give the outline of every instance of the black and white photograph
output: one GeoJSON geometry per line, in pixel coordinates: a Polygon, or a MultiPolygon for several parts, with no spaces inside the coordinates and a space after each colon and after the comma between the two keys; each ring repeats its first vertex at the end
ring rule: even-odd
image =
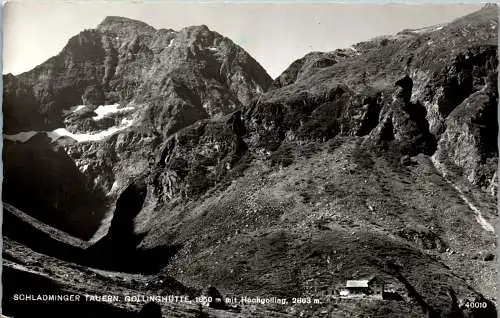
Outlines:
{"type": "Polygon", "coordinates": [[[240,317],[497,318],[497,259],[496,250],[498,159],[498,8],[496,4],[370,4],[244,1],[204,1],[11,1],[3,5],[2,285],[1,318],[59,317],[82,318],[240,317]]]}

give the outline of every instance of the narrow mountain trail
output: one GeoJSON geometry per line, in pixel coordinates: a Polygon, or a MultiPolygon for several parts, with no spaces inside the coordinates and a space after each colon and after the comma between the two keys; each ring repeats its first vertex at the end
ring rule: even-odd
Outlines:
{"type": "Polygon", "coordinates": [[[495,233],[495,229],[493,225],[486,220],[482,214],[480,209],[469,200],[463,190],[455,183],[448,177],[449,173],[442,163],[437,160],[433,155],[431,161],[435,169],[441,174],[445,181],[453,187],[458,193],[460,197],[463,201],[470,209],[474,213],[476,220],[481,226],[484,230],[488,232],[495,233]]]}

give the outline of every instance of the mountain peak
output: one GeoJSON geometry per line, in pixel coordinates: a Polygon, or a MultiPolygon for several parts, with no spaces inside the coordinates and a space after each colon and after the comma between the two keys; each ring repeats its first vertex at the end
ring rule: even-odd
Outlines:
{"type": "Polygon", "coordinates": [[[134,30],[140,33],[150,32],[154,32],[155,28],[141,21],[129,18],[117,16],[108,16],[97,26],[97,30],[107,32],[120,33],[124,30],[134,30]]]}
{"type": "Polygon", "coordinates": [[[213,32],[213,31],[209,29],[206,25],[202,24],[204,25],[196,25],[185,27],[180,30],[181,33],[192,34],[207,34],[213,32]]]}
{"type": "Polygon", "coordinates": [[[190,29],[202,31],[211,31],[208,27],[207,25],[203,24],[201,25],[196,25],[188,27],[186,28],[190,29]]]}

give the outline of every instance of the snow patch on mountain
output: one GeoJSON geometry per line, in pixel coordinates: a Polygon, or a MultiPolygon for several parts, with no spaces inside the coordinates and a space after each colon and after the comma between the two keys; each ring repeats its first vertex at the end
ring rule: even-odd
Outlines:
{"type": "Polygon", "coordinates": [[[133,107],[129,107],[117,108],[121,105],[119,104],[113,104],[109,105],[100,105],[93,111],[98,115],[93,117],[94,120],[98,120],[102,119],[107,116],[113,114],[120,113],[132,110],[135,108],[133,107]]]}
{"type": "Polygon", "coordinates": [[[63,111],[63,115],[65,115],[76,112],[86,107],[86,105],[76,105],[78,106],[74,106],[69,109],[70,110],[63,111]]]}
{"type": "Polygon", "coordinates": [[[133,120],[127,119],[123,119],[119,126],[114,126],[102,131],[93,134],[89,133],[73,133],[69,131],[65,128],[59,128],[49,132],[43,131],[32,131],[22,132],[15,134],[9,135],[5,134],[3,135],[6,140],[24,143],[31,139],[35,135],[38,133],[46,133],[51,140],[53,142],[63,137],[69,137],[73,139],[78,142],[99,141],[104,139],[116,133],[129,127],[133,124],[133,120]]]}
{"type": "Polygon", "coordinates": [[[15,134],[8,135],[6,134],[3,135],[5,139],[12,141],[16,141],[24,143],[34,136],[34,135],[38,133],[35,131],[29,131],[25,132],[22,132],[15,134]]]}
{"type": "Polygon", "coordinates": [[[102,131],[93,134],[87,133],[73,133],[69,132],[66,128],[60,128],[50,132],[47,132],[47,134],[51,140],[53,142],[58,139],[66,136],[72,138],[78,142],[99,141],[104,139],[114,134],[131,126],[133,122],[133,120],[123,119],[120,126],[114,126],[102,131]]]}

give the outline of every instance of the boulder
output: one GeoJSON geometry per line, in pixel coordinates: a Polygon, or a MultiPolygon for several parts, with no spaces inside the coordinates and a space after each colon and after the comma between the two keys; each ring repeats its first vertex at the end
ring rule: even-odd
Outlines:
{"type": "Polygon", "coordinates": [[[149,302],[144,305],[139,313],[139,317],[142,318],[161,318],[162,316],[161,306],[157,303],[153,302],[149,302]]]}
{"type": "Polygon", "coordinates": [[[212,301],[212,302],[209,303],[209,307],[216,309],[224,309],[227,307],[225,303],[224,299],[221,293],[213,286],[208,286],[204,293],[205,297],[211,297],[212,301]]]}

